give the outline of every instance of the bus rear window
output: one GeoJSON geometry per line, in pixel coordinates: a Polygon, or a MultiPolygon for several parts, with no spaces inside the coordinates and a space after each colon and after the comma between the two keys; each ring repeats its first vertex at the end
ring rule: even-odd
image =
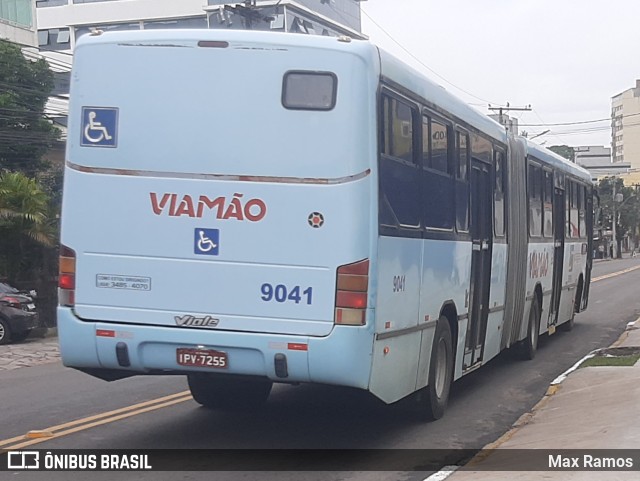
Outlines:
{"type": "Polygon", "coordinates": [[[288,109],[301,110],[321,110],[325,111],[334,109],[336,101],[337,79],[335,74],[328,72],[312,72],[296,71],[294,72],[287,72],[284,77],[282,99],[283,106],[288,109]]]}

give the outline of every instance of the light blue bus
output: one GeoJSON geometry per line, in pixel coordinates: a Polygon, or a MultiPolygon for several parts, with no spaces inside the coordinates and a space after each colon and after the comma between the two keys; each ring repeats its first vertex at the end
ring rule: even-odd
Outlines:
{"type": "Polygon", "coordinates": [[[155,30],[88,35],[79,40],[74,57],[63,199],[58,324],[63,364],[109,381],[133,375],[184,374],[196,401],[211,408],[250,407],[266,402],[273,383],[319,383],[362,388],[389,404],[413,394],[427,418],[442,417],[452,381],[488,362],[504,349],[517,344],[526,358],[534,356],[539,335],[573,325],[575,312],[586,308],[591,267],[592,185],[587,171],[505,130],[411,68],[364,40],[239,31],[155,30]]]}

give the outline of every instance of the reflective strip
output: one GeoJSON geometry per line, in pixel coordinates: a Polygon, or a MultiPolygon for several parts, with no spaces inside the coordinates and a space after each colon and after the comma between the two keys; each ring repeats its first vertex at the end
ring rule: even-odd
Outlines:
{"type": "Polygon", "coordinates": [[[401,329],[389,332],[380,333],[376,334],[376,340],[382,340],[400,336],[412,333],[419,332],[423,330],[435,327],[437,323],[437,320],[433,320],[422,324],[408,328],[401,329]]]}
{"type": "Polygon", "coordinates": [[[66,164],[68,168],[81,172],[99,174],[144,177],[189,179],[252,182],[296,184],[321,184],[330,185],[341,184],[359,180],[366,177],[371,173],[370,168],[358,174],[337,178],[309,178],[287,177],[214,174],[171,172],[162,172],[124,169],[102,168],[82,166],[68,161],[66,164]]]}

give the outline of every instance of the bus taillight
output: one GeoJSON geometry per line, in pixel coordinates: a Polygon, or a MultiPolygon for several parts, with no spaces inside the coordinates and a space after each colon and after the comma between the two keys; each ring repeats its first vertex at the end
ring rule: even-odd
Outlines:
{"type": "Polygon", "coordinates": [[[61,246],[60,250],[59,265],[59,304],[62,306],[67,306],[72,307],[75,303],[75,285],[76,263],[76,256],[75,251],[65,246],[61,246]]]}
{"type": "Polygon", "coordinates": [[[356,263],[340,266],[337,271],[336,307],[334,320],[335,324],[350,325],[364,325],[366,321],[366,312],[368,292],[368,282],[369,260],[365,259],[356,263]]]}

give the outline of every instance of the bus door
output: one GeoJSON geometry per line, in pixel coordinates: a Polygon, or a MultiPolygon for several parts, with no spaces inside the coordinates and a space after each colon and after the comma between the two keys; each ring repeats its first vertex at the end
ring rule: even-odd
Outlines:
{"type": "Polygon", "coordinates": [[[553,325],[557,324],[562,288],[565,230],[565,217],[566,213],[565,204],[564,176],[560,174],[556,173],[554,183],[553,214],[552,212],[553,224],[554,252],[553,263],[552,297],[548,324],[553,325]]]}
{"type": "Polygon", "coordinates": [[[471,207],[470,228],[472,240],[472,257],[469,316],[463,369],[469,369],[482,360],[483,348],[486,335],[490,286],[491,278],[492,234],[492,197],[491,166],[472,158],[471,167],[471,207]]]}
{"type": "Polygon", "coordinates": [[[581,303],[579,307],[581,311],[587,308],[589,295],[593,257],[593,242],[594,232],[593,228],[594,224],[594,198],[595,196],[598,204],[597,208],[599,211],[599,198],[596,191],[589,188],[580,187],[586,190],[584,196],[586,204],[585,207],[587,246],[587,253],[586,268],[583,293],[581,303]]]}

